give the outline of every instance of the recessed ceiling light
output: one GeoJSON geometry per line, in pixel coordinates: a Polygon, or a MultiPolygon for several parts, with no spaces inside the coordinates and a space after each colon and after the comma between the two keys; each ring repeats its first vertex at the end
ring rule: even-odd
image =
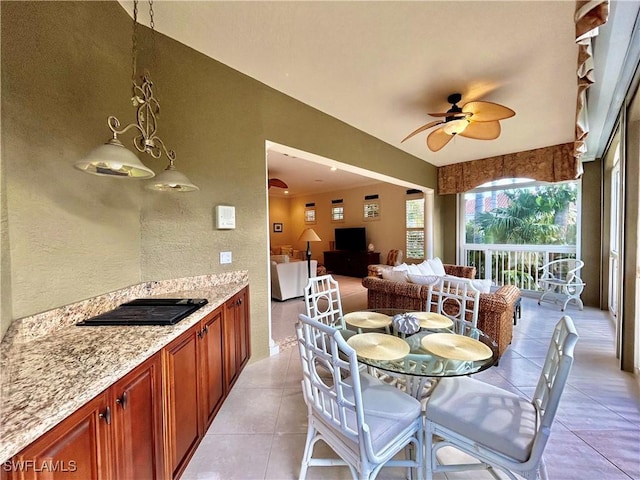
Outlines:
{"type": "Polygon", "coordinates": [[[337,171],[337,167],[333,166],[330,170],[334,172],[337,171]]]}
{"type": "Polygon", "coordinates": [[[289,194],[289,192],[290,191],[286,190],[284,192],[285,195],[289,194]]]}

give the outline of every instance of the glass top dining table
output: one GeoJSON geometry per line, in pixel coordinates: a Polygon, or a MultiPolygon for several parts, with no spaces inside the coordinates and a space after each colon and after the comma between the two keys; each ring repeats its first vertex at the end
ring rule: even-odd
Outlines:
{"type": "Polygon", "coordinates": [[[374,309],[350,313],[343,315],[347,330],[343,334],[347,342],[356,352],[359,362],[378,371],[377,374],[391,379],[400,377],[406,385],[407,392],[419,398],[424,395],[424,386],[439,378],[474,374],[492,367],[498,361],[498,349],[496,343],[487,335],[477,328],[466,335],[456,333],[454,320],[429,312],[419,312],[397,309],[374,309]],[[419,330],[413,333],[401,333],[413,329],[402,324],[402,318],[396,316],[405,316],[405,323],[413,321],[416,329],[415,320],[406,319],[407,314],[417,319],[420,325],[419,330]]]}

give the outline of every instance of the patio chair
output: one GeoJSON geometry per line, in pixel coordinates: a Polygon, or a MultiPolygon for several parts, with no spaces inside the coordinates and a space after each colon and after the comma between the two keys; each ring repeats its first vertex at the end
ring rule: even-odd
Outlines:
{"type": "Polygon", "coordinates": [[[507,390],[467,377],[455,377],[442,379],[433,390],[425,409],[426,451],[431,458],[427,472],[427,480],[431,480],[433,473],[467,470],[487,469],[495,479],[501,478],[495,470],[502,470],[511,480],[516,480],[515,473],[527,479],[536,479],[539,473],[544,480],[548,477],[542,457],[573,360],[573,352],[578,336],[571,318],[565,315],[556,325],[533,398],[529,400],[507,390]],[[437,458],[438,450],[450,446],[478,459],[481,463],[455,464],[440,464],[437,458]]]}
{"type": "Polygon", "coordinates": [[[560,300],[565,300],[560,311],[565,311],[567,305],[570,301],[578,306],[579,310],[583,310],[583,303],[580,296],[586,285],[580,277],[580,271],[584,265],[583,261],[575,259],[560,259],[549,262],[540,268],[542,273],[538,281],[540,287],[543,291],[538,301],[538,306],[546,297],[550,296],[554,303],[560,300]]]}
{"type": "Polygon", "coordinates": [[[397,389],[384,384],[368,374],[359,371],[356,354],[335,328],[316,321],[304,315],[300,315],[296,330],[303,375],[302,386],[304,399],[308,409],[308,430],[299,479],[305,479],[310,466],[347,466],[354,479],[374,479],[383,466],[397,466],[417,469],[417,477],[422,479],[423,461],[423,442],[422,411],[420,402],[397,389]],[[313,456],[314,445],[322,439],[340,458],[317,458],[313,456]],[[393,458],[405,449],[405,459],[393,458]]]}

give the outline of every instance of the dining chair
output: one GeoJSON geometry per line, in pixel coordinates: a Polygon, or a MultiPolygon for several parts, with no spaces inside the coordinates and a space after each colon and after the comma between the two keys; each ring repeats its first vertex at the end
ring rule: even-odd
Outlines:
{"type": "Polygon", "coordinates": [[[330,275],[323,275],[309,278],[308,282],[304,290],[305,303],[307,316],[327,325],[345,329],[346,325],[343,319],[343,314],[340,296],[339,283],[330,275]]]}
{"type": "Polygon", "coordinates": [[[468,377],[455,377],[442,379],[433,390],[427,402],[425,411],[426,455],[431,457],[427,471],[427,480],[431,480],[433,473],[467,470],[488,469],[494,478],[501,478],[495,470],[500,470],[513,480],[517,474],[527,479],[548,478],[542,455],[545,448],[573,360],[573,353],[578,337],[574,324],[569,316],[565,316],[556,324],[542,370],[532,400],[506,390],[468,377]],[[481,463],[459,464],[440,464],[437,459],[438,450],[448,446],[454,447],[478,459],[481,463]]]}
{"type": "Polygon", "coordinates": [[[538,306],[549,294],[554,302],[559,299],[564,300],[561,311],[565,310],[568,303],[572,302],[581,310],[583,310],[583,303],[580,297],[586,285],[580,277],[580,272],[584,265],[583,261],[575,259],[558,259],[543,265],[540,269],[542,273],[538,280],[542,293],[538,301],[538,306]]]}
{"type": "Polygon", "coordinates": [[[479,335],[477,327],[480,298],[480,291],[475,288],[470,279],[447,276],[442,276],[435,282],[430,284],[428,288],[426,311],[432,311],[446,316],[453,320],[455,333],[472,337],[477,339],[479,335]]]}
{"type": "Polygon", "coordinates": [[[424,436],[421,404],[414,398],[393,387],[386,385],[359,369],[355,350],[348,345],[337,329],[301,314],[295,326],[303,374],[302,387],[304,400],[308,408],[308,429],[299,478],[304,479],[310,466],[347,466],[354,479],[374,479],[384,465],[417,469],[417,478],[422,479],[424,466],[423,462],[424,436]],[[324,441],[340,458],[320,458],[312,456],[317,441],[324,441]],[[405,450],[405,459],[393,457],[405,450]]]}

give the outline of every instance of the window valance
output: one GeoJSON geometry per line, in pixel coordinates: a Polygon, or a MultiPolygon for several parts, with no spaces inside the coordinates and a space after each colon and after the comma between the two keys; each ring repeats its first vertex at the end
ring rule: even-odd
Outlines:
{"type": "Polygon", "coordinates": [[[541,181],[555,182],[575,179],[579,161],[573,154],[574,143],[567,143],[553,146],[498,156],[444,166],[438,168],[438,195],[461,193],[472,189],[487,182],[503,178],[529,178],[541,181]]]}

